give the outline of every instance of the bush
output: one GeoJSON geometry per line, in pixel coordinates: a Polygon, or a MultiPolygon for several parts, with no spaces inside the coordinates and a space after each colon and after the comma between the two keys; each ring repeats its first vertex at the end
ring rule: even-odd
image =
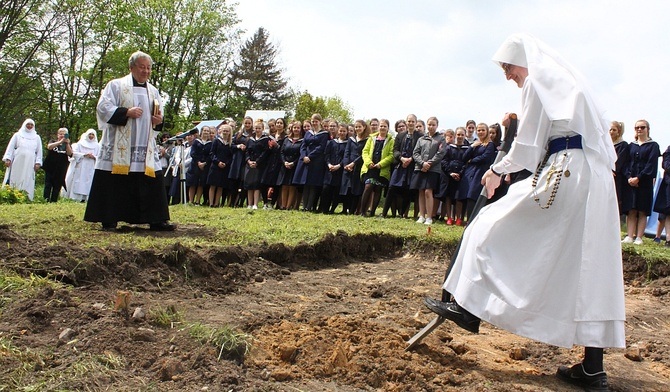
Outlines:
{"type": "Polygon", "coordinates": [[[14,188],[7,184],[0,186],[0,204],[21,204],[30,202],[27,192],[14,188]]]}

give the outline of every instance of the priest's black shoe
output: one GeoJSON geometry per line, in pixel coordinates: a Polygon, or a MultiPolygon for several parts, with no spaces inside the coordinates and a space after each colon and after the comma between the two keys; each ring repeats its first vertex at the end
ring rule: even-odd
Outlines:
{"type": "Polygon", "coordinates": [[[558,378],[566,382],[580,387],[587,391],[609,391],[607,376],[605,372],[603,371],[593,374],[587,374],[584,369],[582,364],[580,363],[569,368],[564,366],[559,367],[556,374],[558,378]]]}
{"type": "Polygon", "coordinates": [[[480,319],[470,313],[461,307],[455,302],[448,302],[438,301],[431,298],[426,298],[423,303],[432,311],[442,317],[452,321],[462,328],[470,332],[475,333],[479,332],[480,319]]]}
{"type": "Polygon", "coordinates": [[[102,231],[111,232],[116,232],[117,230],[117,223],[115,222],[110,223],[104,222],[106,223],[102,223],[102,231]]]}
{"type": "Polygon", "coordinates": [[[152,231],[173,231],[177,228],[175,224],[171,224],[167,222],[161,222],[159,223],[151,223],[149,229],[152,231]]]}

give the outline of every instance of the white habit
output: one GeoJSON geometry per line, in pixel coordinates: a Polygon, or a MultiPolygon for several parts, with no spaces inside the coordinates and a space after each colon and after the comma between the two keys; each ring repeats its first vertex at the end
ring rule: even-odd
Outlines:
{"type": "Polygon", "coordinates": [[[42,165],[42,144],[40,136],[36,132],[33,120],[27,118],[24,122],[20,130],[13,135],[8,145],[2,160],[10,160],[11,164],[9,168],[5,168],[5,176],[2,184],[8,184],[14,188],[26,191],[30,200],[34,199],[35,177],[35,172],[34,168],[35,164],[42,165]],[[26,126],[27,123],[32,123],[33,127],[30,131],[26,126]]]}
{"type": "Polygon", "coordinates": [[[89,193],[95,170],[96,159],[100,149],[95,130],[91,129],[81,135],[80,140],[72,145],[73,155],[70,159],[70,164],[66,176],[66,186],[67,190],[63,189],[63,197],[69,198],[74,200],[83,201],[87,200],[89,193]],[[94,139],[89,139],[90,134],[96,135],[94,139]]]}
{"type": "Polygon", "coordinates": [[[558,346],[625,347],[624,325],[625,315],[619,216],[612,172],[616,156],[608,131],[610,122],[603,118],[581,76],[549,47],[528,35],[516,35],[504,44],[494,58],[495,62],[526,66],[529,71],[522,90],[522,111],[516,140],[507,156],[492,168],[497,172],[514,173],[524,168],[534,172],[545,154],[548,140],[581,134],[583,149],[562,150],[550,156],[537,182],[536,190],[544,207],[552,191],[557,175],[551,176],[545,190],[549,168],[567,169],[561,180],[554,202],[548,209],[542,209],[534,199],[533,176],[510,187],[506,196],[482,209],[468,225],[454,267],[443,286],[463,308],[485,321],[519,335],[558,346]]]}

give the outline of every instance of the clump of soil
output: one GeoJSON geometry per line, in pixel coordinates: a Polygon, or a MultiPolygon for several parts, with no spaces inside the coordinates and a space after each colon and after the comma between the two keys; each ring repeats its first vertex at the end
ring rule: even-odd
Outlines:
{"type": "MultiPolygon", "coordinates": [[[[63,289],[45,288],[33,295],[13,294],[0,298],[4,305],[0,319],[0,338],[10,342],[14,350],[0,348],[0,384],[15,389],[48,385],[42,390],[279,391],[566,391],[577,390],[561,383],[553,376],[558,365],[580,361],[581,349],[566,350],[524,339],[484,323],[479,335],[470,334],[447,322],[433,332],[414,350],[405,352],[406,342],[434,317],[421,303],[425,296],[437,297],[448,259],[433,256],[434,249],[419,249],[405,240],[384,235],[351,235],[341,232],[324,237],[318,244],[300,244],[293,248],[280,244],[263,244],[256,248],[235,247],[189,249],[178,242],[179,232],[169,234],[177,241],[158,252],[131,248],[85,248],[71,242],[52,247],[45,241],[20,236],[0,225],[0,248],[3,267],[22,276],[43,276],[63,282],[63,289]],[[253,337],[249,354],[219,358],[221,348],[199,341],[189,334],[193,322],[215,327],[230,326],[253,337]],[[149,314],[155,310],[176,309],[183,319],[164,327],[151,323],[151,317],[131,318],[137,307],[149,314]],[[130,292],[128,312],[114,311],[114,301],[119,289],[130,292]]],[[[668,303],[670,286],[666,265],[649,270],[644,259],[624,255],[628,319],[627,326],[628,350],[606,350],[606,364],[613,391],[670,391],[670,331],[668,303]]]]}

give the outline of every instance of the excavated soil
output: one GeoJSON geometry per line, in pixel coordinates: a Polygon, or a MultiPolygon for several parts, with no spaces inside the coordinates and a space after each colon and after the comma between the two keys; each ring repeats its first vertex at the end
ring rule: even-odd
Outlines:
{"type": "MultiPolygon", "coordinates": [[[[188,249],[178,242],[183,235],[207,236],[197,227],[181,227],[174,233],[164,234],[169,245],[159,252],[129,248],[89,248],[73,243],[50,245],[47,241],[21,237],[5,226],[0,226],[0,265],[24,277],[41,276],[63,282],[63,289],[44,289],[30,296],[14,292],[0,293],[0,337],[12,343],[13,351],[0,345],[0,390],[157,391],[578,391],[554,378],[556,366],[580,361],[582,348],[562,349],[518,337],[484,323],[478,335],[467,333],[447,321],[409,352],[406,342],[434,317],[421,303],[425,296],[438,297],[440,284],[452,249],[418,249],[388,235],[328,235],[315,245],[302,244],[292,248],[279,244],[262,244],[256,248],[243,247],[188,249]],[[253,337],[250,353],[221,355],[217,346],[201,343],[189,335],[189,325],[196,322],[219,328],[227,325],[253,337]],[[148,318],[127,317],[138,307],[146,311],[169,309],[182,313],[182,321],[160,328],[148,318]],[[128,313],[114,310],[118,290],[129,291],[128,313]],[[413,254],[406,254],[403,249],[415,249],[413,254]],[[67,328],[68,336],[58,339],[67,328]]],[[[613,391],[670,391],[670,279],[667,265],[657,265],[650,271],[645,259],[624,255],[627,304],[627,350],[611,349],[605,351],[606,368],[613,391]]],[[[137,228],[134,235],[150,235],[137,228]]]]}

